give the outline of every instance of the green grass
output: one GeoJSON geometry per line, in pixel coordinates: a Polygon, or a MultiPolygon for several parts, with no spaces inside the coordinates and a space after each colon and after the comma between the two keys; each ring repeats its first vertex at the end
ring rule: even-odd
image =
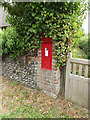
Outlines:
{"type": "MultiPolygon", "coordinates": [[[[75,107],[71,105],[70,109],[68,108],[68,104],[65,100],[64,102],[60,97],[61,100],[59,102],[57,98],[56,100],[48,98],[48,96],[45,96],[38,92],[30,89],[31,90],[27,89],[29,88],[23,87],[19,84],[20,85],[14,86],[12,89],[12,84],[15,85],[16,85],[16,82],[12,81],[9,80],[7,86],[6,88],[5,86],[5,95],[3,97],[4,108],[7,111],[2,111],[5,114],[1,114],[1,111],[0,113],[0,119],[5,118],[67,118],[69,119],[74,116],[72,115],[77,113],[73,112],[76,110],[81,114],[79,110],[78,109],[77,107],[75,110],[75,107]],[[18,94],[15,92],[18,91],[18,94]],[[40,101],[43,101],[41,104],[40,101]],[[71,114],[71,110],[72,108],[72,112],[71,114]]],[[[3,84],[5,84],[7,80],[5,78],[5,83],[3,84]]],[[[83,114],[83,116],[85,115],[85,117],[87,113],[85,114],[83,114]]],[[[4,79],[3,80],[4,82],[4,79]]]]}
{"type": "Polygon", "coordinates": [[[61,114],[59,113],[60,111],[58,108],[54,109],[50,109],[46,112],[41,113],[40,114],[39,109],[35,109],[32,105],[33,104],[26,104],[24,100],[25,98],[26,100],[26,90],[23,92],[25,92],[24,96],[22,98],[22,104],[19,105],[21,106],[15,106],[11,105],[11,108],[9,105],[8,108],[10,110],[9,114],[0,114],[0,119],[5,118],[57,118],[55,117],[62,118],[71,118],[70,115],[69,117],[65,111],[64,110],[61,114]],[[13,106],[14,108],[12,111],[13,106]]]}
{"type": "Polygon", "coordinates": [[[14,87],[20,84],[18,81],[14,81],[11,83],[12,82],[8,83],[13,87],[14,87]]]}
{"type": "MultiPolygon", "coordinates": [[[[0,119],[5,118],[23,118],[21,117],[26,118],[55,118],[55,116],[52,110],[51,110],[46,113],[42,113],[44,114],[39,113],[39,111],[35,111],[35,109],[33,108],[31,108],[30,104],[29,106],[25,107],[27,106],[23,106],[19,107],[15,110],[10,112],[10,114],[6,115],[8,114],[0,114],[0,119]]],[[[60,115],[57,115],[61,118],[71,118],[71,117],[67,115],[65,111],[60,115]]]]}
{"type": "Polygon", "coordinates": [[[1,114],[0,112],[0,120],[3,118],[15,118],[13,116],[11,117],[12,116],[5,114],[1,114]]]}
{"type": "Polygon", "coordinates": [[[23,106],[17,108],[15,111],[11,111],[10,114],[10,115],[16,117],[14,118],[19,117],[20,117],[20,116],[24,118],[38,118],[42,116],[38,111],[34,111],[36,110],[30,106],[32,105],[25,106],[21,105],[23,106]]]}
{"type": "MultiPolygon", "coordinates": [[[[87,59],[88,59],[88,57],[85,52],[80,49],[79,47],[76,47],[72,49],[72,57],[74,58],[87,59]]],[[[82,76],[84,76],[85,66],[86,65],[82,65],[82,76]]],[[[79,71],[79,64],[77,64],[77,68],[76,75],[78,75],[79,71]]],[[[88,76],[90,79],[90,65],[89,68],[88,76]]],[[[71,70],[71,74],[73,71],[73,67],[71,70]]]]}
{"type": "MultiPolygon", "coordinates": [[[[19,117],[23,118],[21,117],[26,118],[55,118],[55,116],[52,110],[48,111],[47,113],[42,113],[44,114],[39,113],[39,111],[35,111],[35,109],[30,106],[32,105],[24,106],[23,105],[14,110],[9,113],[11,114],[6,115],[8,114],[0,114],[0,119],[5,118],[19,118],[17,117],[21,118],[19,117]]],[[[57,115],[61,118],[71,118],[71,117],[67,115],[65,111],[60,115],[59,114],[57,115]]]]}
{"type": "Polygon", "coordinates": [[[76,48],[72,48],[72,57],[75,58],[88,59],[88,57],[85,52],[80,49],[79,47],[74,47],[76,48]]]}
{"type": "Polygon", "coordinates": [[[21,118],[19,117],[28,118],[38,118],[42,117],[40,118],[44,117],[37,111],[36,112],[34,108],[31,108],[31,106],[25,107],[27,106],[21,106],[19,107],[13,111],[10,112],[10,114],[0,114],[0,119],[5,118],[19,118],[17,117],[21,118]]]}
{"type": "Polygon", "coordinates": [[[27,90],[24,90],[23,93],[23,94],[25,98],[27,94],[27,90]]]}

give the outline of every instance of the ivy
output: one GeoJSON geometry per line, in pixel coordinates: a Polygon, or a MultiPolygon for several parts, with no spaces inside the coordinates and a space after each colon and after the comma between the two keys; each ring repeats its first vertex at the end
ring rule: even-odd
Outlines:
{"type": "Polygon", "coordinates": [[[57,67],[61,68],[62,67],[66,64],[67,56],[68,53],[70,49],[69,49],[75,38],[75,34],[80,30],[84,17],[82,17],[87,7],[87,5],[83,2],[45,2],[32,2],[24,3],[26,2],[19,3],[21,2],[16,2],[11,5],[9,3],[5,2],[4,1],[3,5],[5,9],[8,13],[7,20],[15,29],[18,36],[18,37],[17,41],[16,39],[17,49],[12,50],[14,51],[14,55],[10,50],[10,55],[11,53],[13,57],[19,55],[23,54],[28,53],[28,52],[32,54],[35,51],[40,48],[42,35],[45,35],[45,37],[49,37],[52,38],[53,42],[55,42],[55,57],[57,60],[57,67]]]}

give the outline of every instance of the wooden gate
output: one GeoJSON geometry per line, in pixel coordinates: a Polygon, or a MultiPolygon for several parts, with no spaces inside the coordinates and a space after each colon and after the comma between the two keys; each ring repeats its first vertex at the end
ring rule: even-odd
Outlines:
{"type": "Polygon", "coordinates": [[[73,58],[72,57],[72,53],[70,53],[69,56],[69,58],[67,62],[66,70],[66,74],[65,89],[65,98],[84,107],[88,108],[89,107],[90,109],[90,103],[89,105],[90,99],[90,78],[88,78],[88,71],[90,68],[90,60],[83,59],[73,58]]]}

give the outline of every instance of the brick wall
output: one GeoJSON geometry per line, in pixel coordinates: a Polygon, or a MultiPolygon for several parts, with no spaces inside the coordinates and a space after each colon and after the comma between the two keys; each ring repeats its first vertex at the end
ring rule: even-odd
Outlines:
{"type": "Polygon", "coordinates": [[[52,70],[48,70],[44,69],[41,68],[41,50],[38,51],[38,56],[37,60],[38,58],[37,72],[37,86],[42,89],[42,91],[50,95],[51,95],[51,96],[56,98],[58,94],[60,91],[60,73],[59,69],[58,69],[55,67],[56,63],[56,61],[54,57],[53,57],[55,53],[54,52],[54,48],[53,46],[52,59],[52,70]]]}

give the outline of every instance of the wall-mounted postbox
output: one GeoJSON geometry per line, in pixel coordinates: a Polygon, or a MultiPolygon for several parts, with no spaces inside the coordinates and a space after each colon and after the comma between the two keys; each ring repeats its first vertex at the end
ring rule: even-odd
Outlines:
{"type": "Polygon", "coordinates": [[[52,70],[52,38],[45,38],[45,36],[43,36],[42,39],[43,41],[41,45],[41,60],[42,60],[41,64],[41,68],[45,69],[52,70]]]}

